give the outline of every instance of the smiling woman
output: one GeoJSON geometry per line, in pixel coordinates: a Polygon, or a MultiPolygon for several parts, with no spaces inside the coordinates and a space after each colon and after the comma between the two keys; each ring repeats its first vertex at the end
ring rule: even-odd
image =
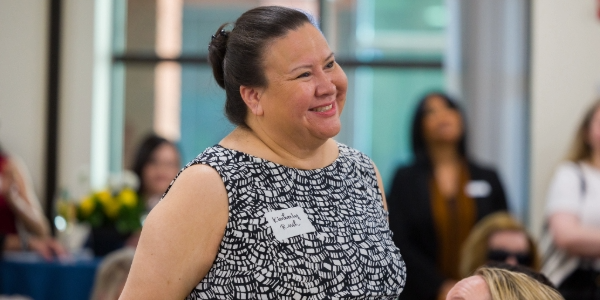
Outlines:
{"type": "Polygon", "coordinates": [[[339,117],[345,104],[347,85],[347,79],[342,69],[336,63],[333,55],[320,31],[311,24],[307,22],[298,29],[288,33],[285,37],[273,41],[268,48],[269,56],[265,57],[265,74],[269,84],[265,87],[241,87],[240,92],[253,114],[246,120],[255,133],[271,140],[295,144],[290,146],[301,149],[309,145],[313,148],[335,136],[340,130],[341,126],[339,117]]]}
{"type": "Polygon", "coordinates": [[[407,274],[399,249],[393,243],[387,220],[387,209],[380,176],[372,161],[365,155],[331,139],[341,130],[340,116],[346,99],[347,79],[322,34],[311,21],[311,17],[301,11],[268,5],[247,11],[233,24],[223,24],[212,37],[209,47],[209,57],[217,83],[226,91],[225,114],[237,127],[217,145],[207,149],[187,165],[146,220],[130,274],[121,299],[155,299],[174,298],[201,299],[328,299],[333,298],[396,299],[403,288],[407,274]]]}

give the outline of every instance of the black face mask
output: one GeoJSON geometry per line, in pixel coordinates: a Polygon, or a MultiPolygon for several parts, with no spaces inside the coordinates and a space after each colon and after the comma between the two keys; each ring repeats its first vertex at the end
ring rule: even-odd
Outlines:
{"type": "Polygon", "coordinates": [[[511,252],[503,250],[497,249],[492,249],[488,251],[487,259],[491,261],[504,262],[510,257],[514,257],[519,265],[531,266],[532,260],[532,256],[530,253],[518,252],[511,252]]]}

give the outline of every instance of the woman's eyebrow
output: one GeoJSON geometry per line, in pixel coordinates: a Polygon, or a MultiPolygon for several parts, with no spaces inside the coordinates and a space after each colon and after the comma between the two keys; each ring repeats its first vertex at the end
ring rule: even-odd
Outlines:
{"type": "MultiPolygon", "coordinates": [[[[305,68],[309,68],[313,66],[310,64],[305,64],[296,67],[292,69],[289,73],[293,73],[295,71],[299,69],[305,68]]],[[[330,59],[334,56],[334,53],[332,51],[324,60],[324,61],[328,61],[330,59]]]]}

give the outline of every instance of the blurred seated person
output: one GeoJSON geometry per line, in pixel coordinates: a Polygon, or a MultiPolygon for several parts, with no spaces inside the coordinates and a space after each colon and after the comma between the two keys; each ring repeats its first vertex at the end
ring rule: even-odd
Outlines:
{"type": "Polygon", "coordinates": [[[412,125],[412,146],[414,161],[411,165],[402,167],[396,172],[388,198],[390,228],[394,234],[393,239],[401,251],[409,271],[405,288],[399,299],[404,300],[426,300],[445,299],[447,292],[461,277],[458,271],[458,260],[460,249],[476,222],[491,213],[507,209],[505,194],[501,183],[495,171],[479,166],[467,154],[467,137],[465,131],[464,118],[455,102],[443,93],[430,93],[421,100],[417,107],[412,125]]]}
{"type": "Polygon", "coordinates": [[[110,253],[103,260],[99,266],[96,275],[91,300],[117,300],[121,294],[131,267],[134,255],[134,250],[131,248],[124,248],[110,253]]]}
{"type": "Polygon", "coordinates": [[[24,165],[14,157],[9,155],[0,148],[0,234],[5,237],[4,243],[8,250],[25,251],[34,250],[48,260],[55,256],[60,256],[65,254],[63,247],[51,237],[50,233],[49,224],[43,213],[38,200],[32,188],[24,165]],[[14,241],[18,236],[20,243],[20,247],[17,247],[14,241]]]}
{"type": "Polygon", "coordinates": [[[448,293],[446,300],[538,300],[542,299],[547,300],[565,300],[556,290],[549,286],[544,284],[530,276],[521,272],[515,272],[504,269],[484,267],[477,270],[474,275],[466,278],[457,283],[448,293]]]}
{"type": "MultiPolygon", "coordinates": [[[[180,170],[180,154],[176,145],[172,142],[164,138],[151,133],[145,138],[141,142],[135,156],[133,170],[139,179],[138,195],[145,204],[147,212],[156,206],[165,192],[180,170]]],[[[137,232],[128,237],[125,243],[126,246],[137,247],[140,234],[137,232]]]]}
{"type": "Polygon", "coordinates": [[[151,134],[144,139],[137,150],[133,166],[133,170],[140,180],[138,191],[139,196],[146,204],[147,210],[150,211],[158,202],[180,170],[180,155],[178,149],[175,144],[164,138],[151,134]]]}
{"type": "Polygon", "coordinates": [[[488,262],[503,262],[513,265],[521,265],[531,268],[535,271],[539,271],[541,266],[541,261],[537,246],[533,239],[527,232],[523,226],[509,214],[505,212],[497,212],[487,216],[477,223],[463,245],[460,258],[459,267],[460,274],[463,278],[471,275],[478,268],[484,265],[488,262]]]}

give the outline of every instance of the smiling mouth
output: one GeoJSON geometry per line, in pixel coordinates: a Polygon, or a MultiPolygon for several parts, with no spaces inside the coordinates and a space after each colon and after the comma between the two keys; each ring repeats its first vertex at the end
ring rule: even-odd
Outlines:
{"type": "Polygon", "coordinates": [[[332,110],[333,104],[330,104],[330,105],[319,107],[311,109],[309,110],[317,112],[322,112],[329,111],[331,108],[332,110]]]}

